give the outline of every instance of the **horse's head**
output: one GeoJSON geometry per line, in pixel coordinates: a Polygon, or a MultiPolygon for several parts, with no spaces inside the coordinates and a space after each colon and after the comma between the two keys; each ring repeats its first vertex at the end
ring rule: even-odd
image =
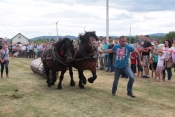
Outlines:
{"type": "Polygon", "coordinates": [[[82,44],[86,43],[90,45],[92,45],[94,41],[98,41],[99,40],[97,36],[96,37],[96,32],[94,31],[90,32],[85,32],[85,34],[81,34],[79,35],[79,39],[80,39],[82,44]]]}
{"type": "Polygon", "coordinates": [[[66,62],[68,63],[73,61],[73,54],[74,56],[73,52],[74,54],[73,50],[74,46],[73,48],[73,40],[70,40],[69,38],[65,38],[63,39],[58,42],[59,44],[60,45],[57,44],[58,49],[57,47],[60,56],[64,58],[66,58],[66,62]]]}

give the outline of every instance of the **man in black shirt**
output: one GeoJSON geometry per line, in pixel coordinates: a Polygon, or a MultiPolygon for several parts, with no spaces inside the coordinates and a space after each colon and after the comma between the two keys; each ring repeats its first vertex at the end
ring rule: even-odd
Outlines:
{"type": "Polygon", "coordinates": [[[148,41],[150,40],[148,35],[145,35],[145,42],[142,49],[140,50],[142,53],[143,58],[142,63],[143,61],[145,76],[144,74],[143,78],[149,78],[149,68],[148,70],[150,55],[150,51],[151,43],[148,41]]]}

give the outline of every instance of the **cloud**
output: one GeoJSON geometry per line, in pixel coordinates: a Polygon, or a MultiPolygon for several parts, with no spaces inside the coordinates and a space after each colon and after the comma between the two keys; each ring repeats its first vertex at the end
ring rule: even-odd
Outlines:
{"type": "MultiPolygon", "coordinates": [[[[97,35],[101,35],[105,36],[106,32],[106,0],[32,0],[28,1],[20,0],[5,0],[0,2],[0,22],[0,27],[1,37],[7,37],[11,38],[18,33],[22,33],[24,35],[29,38],[45,35],[49,35],[49,32],[52,32],[51,35],[56,35],[56,23],[58,20],[58,34],[63,36],[66,35],[72,35],[76,36],[84,31],[84,29],[90,31],[96,31],[97,35]]],[[[129,35],[131,25],[132,32],[131,30],[132,35],[145,34],[164,32],[166,33],[175,29],[173,25],[175,22],[174,6],[174,1],[172,0],[165,1],[165,0],[160,1],[156,0],[155,1],[147,0],[142,1],[130,0],[117,1],[115,0],[109,0],[109,35],[129,35]]]]}
{"type": "Polygon", "coordinates": [[[109,2],[111,7],[114,7],[118,9],[122,9],[133,12],[143,12],[147,11],[145,12],[152,11],[164,11],[175,10],[174,3],[175,5],[175,1],[173,0],[117,0],[119,1],[113,0],[108,0],[111,2],[109,2]]]}

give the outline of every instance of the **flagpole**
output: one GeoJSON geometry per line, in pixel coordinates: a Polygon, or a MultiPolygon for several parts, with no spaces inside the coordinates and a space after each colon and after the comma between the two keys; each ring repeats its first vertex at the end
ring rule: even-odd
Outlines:
{"type": "Polygon", "coordinates": [[[109,38],[109,12],[108,14],[109,8],[108,9],[109,5],[109,4],[108,0],[106,0],[106,40],[110,39],[109,38]]]}

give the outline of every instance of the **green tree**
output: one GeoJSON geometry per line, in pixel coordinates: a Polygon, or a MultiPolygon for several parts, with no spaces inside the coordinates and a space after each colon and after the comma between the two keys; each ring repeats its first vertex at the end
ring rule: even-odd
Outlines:
{"type": "Polygon", "coordinates": [[[127,42],[133,44],[131,43],[136,43],[136,37],[131,36],[133,37],[129,38],[131,37],[127,37],[127,42]]]}
{"type": "Polygon", "coordinates": [[[165,35],[166,36],[162,38],[161,41],[163,44],[165,40],[171,40],[173,43],[173,38],[175,38],[175,31],[172,31],[168,33],[165,35]]]}
{"type": "Polygon", "coordinates": [[[44,40],[40,38],[36,40],[33,42],[36,44],[44,43],[44,40]]]}
{"type": "Polygon", "coordinates": [[[51,40],[50,41],[56,42],[55,41],[52,37],[51,40]]]}

